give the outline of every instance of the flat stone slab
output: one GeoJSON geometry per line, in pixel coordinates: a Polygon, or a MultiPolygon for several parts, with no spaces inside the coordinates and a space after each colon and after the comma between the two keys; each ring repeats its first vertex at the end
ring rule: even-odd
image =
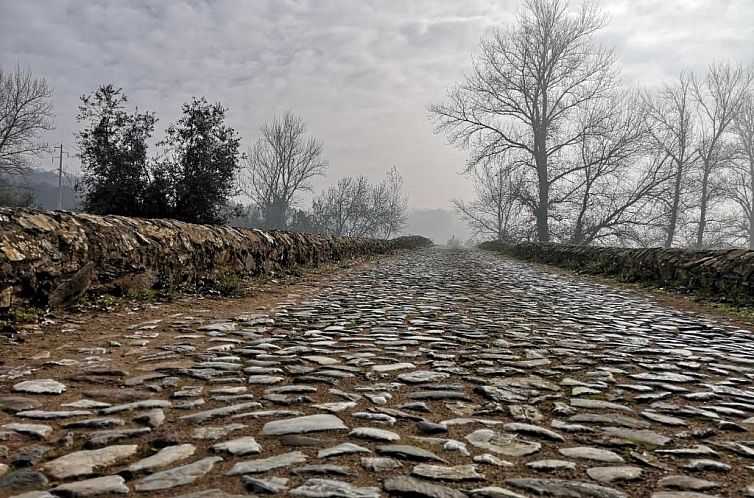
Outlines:
{"type": "Polygon", "coordinates": [[[513,478],[511,479],[506,479],[505,483],[520,489],[539,495],[565,497],[583,497],[606,498],[626,498],[626,495],[621,491],[603,486],[576,480],[554,479],[522,478],[513,478]]]}
{"type": "Polygon", "coordinates": [[[47,438],[53,432],[53,428],[50,425],[38,424],[10,423],[11,424],[5,424],[1,427],[20,433],[35,436],[39,438],[47,438]]]}
{"type": "Polygon", "coordinates": [[[624,459],[619,455],[611,451],[603,449],[591,447],[572,447],[570,448],[559,448],[559,453],[567,457],[572,458],[583,459],[609,463],[623,463],[624,459]]]}
{"type": "Polygon", "coordinates": [[[134,484],[134,489],[139,492],[155,491],[159,490],[170,489],[179,486],[191,484],[211,471],[214,465],[223,460],[221,457],[214,456],[212,457],[207,457],[193,463],[167,470],[155,473],[139,481],[134,484]]]}
{"type": "Polygon", "coordinates": [[[371,453],[370,449],[348,442],[336,446],[319,450],[317,456],[319,458],[325,458],[337,456],[345,454],[358,453],[371,453]]]}
{"type": "Polygon", "coordinates": [[[467,495],[461,491],[445,486],[428,482],[410,477],[400,476],[386,478],[383,482],[383,488],[389,495],[432,498],[467,498],[467,495]]]}
{"type": "Polygon", "coordinates": [[[82,497],[109,494],[130,494],[130,489],[125,483],[124,478],[120,476],[108,476],[104,477],[95,478],[64,484],[56,487],[51,490],[54,492],[66,496],[82,497]]]}
{"type": "Polygon", "coordinates": [[[30,380],[19,382],[12,387],[12,390],[16,392],[20,392],[36,394],[49,394],[58,395],[62,393],[66,390],[66,385],[52,379],[38,379],[34,380],[30,380]]]}
{"type": "Polygon", "coordinates": [[[159,468],[165,467],[175,462],[186,459],[194,454],[196,450],[195,446],[191,444],[180,444],[182,445],[170,446],[163,448],[153,455],[140,460],[128,466],[126,470],[132,473],[147,471],[152,471],[159,468]]]}
{"type": "Polygon", "coordinates": [[[358,427],[350,431],[348,436],[356,438],[387,442],[394,442],[401,439],[400,435],[394,432],[382,429],[370,427],[358,427]]]}
{"type": "Polygon", "coordinates": [[[16,396],[4,396],[0,398],[0,410],[10,413],[16,413],[20,411],[26,411],[36,409],[42,404],[35,399],[16,396]]]}
{"type": "Polygon", "coordinates": [[[105,468],[118,462],[126,459],[135,454],[138,449],[137,445],[134,444],[130,445],[117,445],[94,450],[86,450],[73,452],[46,463],[41,466],[42,470],[56,479],[65,479],[94,473],[96,469],[105,468]]]}
{"type": "Polygon", "coordinates": [[[474,446],[499,454],[511,457],[520,457],[532,454],[537,452],[542,448],[540,443],[522,440],[513,435],[499,433],[489,429],[479,429],[467,435],[465,439],[474,446]]]}
{"type": "Polygon", "coordinates": [[[376,447],[376,452],[379,454],[388,455],[396,458],[415,461],[436,461],[446,463],[443,459],[431,452],[415,446],[407,445],[385,445],[376,447]]]}
{"type": "Polygon", "coordinates": [[[416,476],[429,479],[449,481],[466,481],[485,480],[484,474],[480,474],[477,469],[476,465],[471,464],[467,465],[448,466],[428,464],[417,464],[413,469],[411,473],[416,476]]]}
{"type": "Polygon", "coordinates": [[[328,497],[349,498],[380,498],[381,494],[380,489],[376,487],[356,487],[346,482],[334,480],[317,478],[313,478],[306,481],[297,488],[290,490],[290,495],[311,498],[324,498],[328,497]]]}
{"type": "Polygon", "coordinates": [[[236,463],[226,475],[234,475],[256,473],[266,472],[275,469],[305,462],[307,458],[305,454],[299,451],[296,451],[259,459],[236,463]]]}
{"type": "Polygon", "coordinates": [[[329,414],[318,414],[273,421],[269,422],[264,425],[260,433],[266,436],[276,436],[290,434],[299,434],[335,430],[347,430],[348,428],[341,419],[336,416],[329,414]]]}
{"type": "Polygon", "coordinates": [[[631,466],[616,466],[614,467],[593,467],[586,470],[588,476],[597,481],[605,483],[629,481],[633,481],[641,478],[642,474],[642,468],[631,466]]]}
{"type": "Polygon", "coordinates": [[[232,455],[241,456],[260,453],[262,449],[261,445],[252,437],[247,436],[215,444],[211,447],[212,451],[220,453],[227,453],[232,455]]]}

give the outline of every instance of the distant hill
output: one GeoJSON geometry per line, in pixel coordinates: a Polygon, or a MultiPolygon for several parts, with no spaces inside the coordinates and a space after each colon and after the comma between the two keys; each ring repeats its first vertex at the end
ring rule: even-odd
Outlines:
{"type": "MultiPolygon", "coordinates": [[[[33,195],[35,207],[46,210],[53,210],[57,209],[58,201],[58,175],[52,172],[33,170],[31,172],[20,175],[15,175],[9,181],[20,188],[28,191],[33,195]]],[[[73,187],[68,179],[64,177],[63,181],[62,196],[62,208],[65,210],[76,210],[78,205],[73,187]]]]}
{"type": "Polygon", "coordinates": [[[443,209],[413,209],[408,212],[407,224],[403,231],[403,233],[421,235],[430,238],[437,244],[446,244],[449,239],[453,236],[462,243],[472,237],[464,221],[459,219],[457,215],[454,211],[443,209]]]}

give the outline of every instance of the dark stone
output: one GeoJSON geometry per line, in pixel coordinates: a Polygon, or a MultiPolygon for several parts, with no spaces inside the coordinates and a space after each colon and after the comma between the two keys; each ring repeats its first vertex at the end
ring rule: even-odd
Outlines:
{"type": "Polygon", "coordinates": [[[13,414],[20,411],[34,410],[42,405],[39,402],[35,400],[27,398],[14,396],[7,396],[5,397],[0,397],[0,410],[13,414]]]}
{"type": "Polygon", "coordinates": [[[14,458],[11,463],[17,467],[24,467],[32,465],[43,457],[47,452],[52,449],[48,446],[29,446],[22,449],[14,458]]]}
{"type": "Polygon", "coordinates": [[[294,447],[323,447],[327,445],[327,442],[317,438],[301,435],[290,434],[282,436],[278,439],[283,446],[294,447]]]}
{"type": "Polygon", "coordinates": [[[419,431],[425,434],[434,434],[447,433],[448,429],[447,425],[440,423],[436,423],[429,421],[424,420],[416,423],[416,426],[419,431]]]}
{"type": "Polygon", "coordinates": [[[46,486],[49,481],[44,475],[38,472],[30,471],[13,471],[0,478],[0,490],[18,492],[38,490],[46,486]]]}

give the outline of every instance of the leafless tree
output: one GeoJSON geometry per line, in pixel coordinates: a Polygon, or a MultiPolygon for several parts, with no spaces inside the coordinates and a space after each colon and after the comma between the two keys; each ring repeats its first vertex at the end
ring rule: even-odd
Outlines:
{"type": "Polygon", "coordinates": [[[535,173],[537,181],[533,206],[538,239],[543,242],[550,239],[548,224],[551,206],[550,191],[552,185],[572,172],[558,167],[559,162],[553,160],[567,148],[579,143],[586,130],[574,124],[574,118],[586,104],[609,95],[617,83],[613,51],[602,48],[594,40],[595,33],[606,24],[606,18],[597,9],[594,2],[584,2],[574,10],[568,0],[525,0],[523,9],[518,13],[515,23],[482,42],[480,56],[473,60],[472,73],[449,90],[447,102],[429,106],[437,124],[436,132],[446,132],[449,142],[459,147],[471,149],[468,170],[487,159],[507,151],[517,151],[530,158],[524,162],[535,173]]]}
{"type": "Polygon", "coordinates": [[[699,138],[697,150],[701,168],[699,214],[695,246],[702,249],[708,221],[708,213],[711,202],[715,200],[715,196],[724,190],[715,182],[717,174],[722,167],[729,162],[732,149],[725,141],[725,135],[739,112],[752,83],[752,71],[739,64],[734,66],[729,63],[712,63],[703,78],[692,77],[692,91],[696,105],[699,124],[699,138]]]}
{"type": "Polygon", "coordinates": [[[509,158],[504,154],[502,158],[478,164],[471,173],[477,197],[473,201],[453,200],[455,207],[461,218],[469,225],[474,236],[490,237],[502,242],[511,242],[532,238],[528,227],[533,226],[533,220],[528,216],[521,201],[526,183],[523,170],[514,168],[503,162],[509,158]]]}
{"type": "Polygon", "coordinates": [[[311,178],[324,175],[328,164],[321,141],[307,136],[307,127],[302,118],[287,110],[261,127],[261,136],[248,152],[245,168],[245,177],[242,183],[242,189],[261,210],[266,228],[285,229],[288,224],[287,219],[290,209],[295,205],[297,195],[305,191],[311,191],[311,178]]]}
{"type": "Polygon", "coordinates": [[[344,177],[316,198],[313,203],[312,216],[316,228],[321,232],[336,235],[381,237],[388,238],[405,226],[406,218],[407,199],[403,191],[403,180],[394,167],[388,173],[386,178],[376,184],[372,184],[364,177],[344,177]]]}
{"type": "Polygon", "coordinates": [[[733,122],[733,128],[735,144],[735,154],[731,162],[730,174],[726,183],[728,194],[739,207],[744,215],[742,228],[746,235],[748,249],[754,249],[754,93],[750,92],[746,97],[739,112],[733,122]]]}
{"type": "Polygon", "coordinates": [[[653,195],[668,178],[663,157],[645,155],[648,134],[644,108],[635,92],[616,94],[613,98],[595,102],[584,111],[580,128],[585,130],[571,159],[573,173],[566,178],[559,190],[564,206],[564,227],[567,231],[561,238],[573,244],[590,244],[601,240],[622,241],[632,238],[634,231],[647,225],[646,206],[652,201],[653,195]]]}
{"type": "Polygon", "coordinates": [[[684,209],[685,195],[688,191],[689,171],[694,163],[695,133],[692,94],[692,78],[689,72],[683,71],[674,84],[663,83],[662,87],[654,95],[648,92],[643,95],[647,111],[648,131],[652,139],[651,146],[655,153],[669,158],[669,165],[672,172],[672,179],[667,189],[655,199],[663,205],[667,218],[667,222],[665,230],[664,247],[669,248],[674,244],[679,223],[679,217],[684,209]]]}
{"type": "Polygon", "coordinates": [[[53,118],[52,89],[44,78],[35,78],[29,69],[24,69],[19,65],[11,73],[0,68],[0,174],[18,174],[29,168],[29,157],[43,152],[47,145],[40,141],[40,135],[45,131],[53,129],[53,118]]]}

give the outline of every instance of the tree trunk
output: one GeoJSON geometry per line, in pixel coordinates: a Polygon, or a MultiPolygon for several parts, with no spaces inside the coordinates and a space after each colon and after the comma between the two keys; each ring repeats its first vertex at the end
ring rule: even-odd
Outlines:
{"type": "Polygon", "coordinates": [[[549,242],[550,238],[548,222],[549,208],[549,186],[548,163],[546,153],[546,139],[544,130],[535,130],[535,159],[538,178],[538,191],[539,203],[535,211],[538,241],[544,243],[549,242]]]}
{"type": "Polygon", "coordinates": [[[683,175],[683,169],[681,164],[677,164],[677,171],[675,176],[674,189],[671,210],[667,236],[664,248],[671,248],[673,245],[676,228],[677,225],[678,213],[680,203],[681,183],[683,175]]]}
{"type": "Polygon", "coordinates": [[[696,249],[702,249],[706,224],[706,220],[708,197],[709,167],[709,162],[705,159],[702,181],[702,191],[699,223],[697,232],[696,249]]]}

